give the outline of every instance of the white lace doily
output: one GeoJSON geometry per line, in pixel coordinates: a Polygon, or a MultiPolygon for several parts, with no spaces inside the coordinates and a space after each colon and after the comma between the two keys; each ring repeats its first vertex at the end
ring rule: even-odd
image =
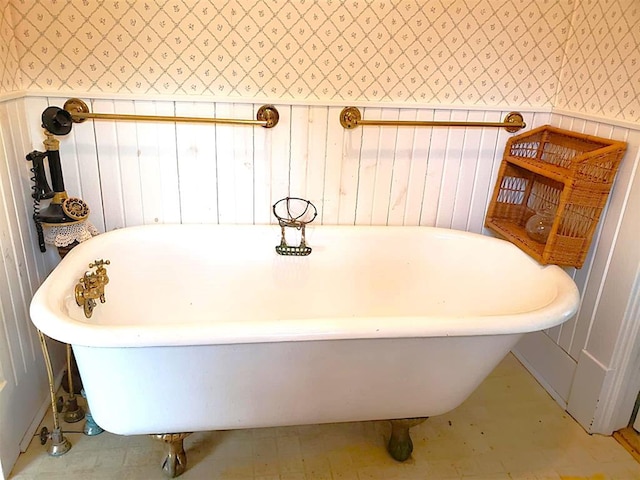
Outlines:
{"type": "Polygon", "coordinates": [[[75,242],[83,242],[99,234],[99,233],[95,226],[90,221],[86,220],[85,221],[78,223],[49,227],[48,226],[44,228],[45,238],[45,243],[53,245],[57,247],[65,247],[75,242]]]}

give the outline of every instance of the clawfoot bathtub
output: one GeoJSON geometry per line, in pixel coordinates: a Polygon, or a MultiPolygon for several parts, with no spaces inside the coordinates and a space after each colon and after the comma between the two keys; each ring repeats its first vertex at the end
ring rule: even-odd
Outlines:
{"type": "Polygon", "coordinates": [[[187,464],[182,442],[187,432],[367,420],[394,419],[389,451],[400,461],[412,454],[408,428],[420,418],[443,414],[457,407],[467,398],[526,332],[546,329],[569,319],[575,312],[580,299],[574,282],[557,266],[541,266],[511,244],[494,238],[451,230],[420,227],[307,227],[307,242],[314,250],[308,257],[280,257],[273,250],[280,241],[279,226],[160,225],[120,229],[95,237],[73,249],[40,287],[31,304],[32,321],[44,334],[73,346],[92,415],[100,427],[117,434],[153,434],[170,444],[164,470],[171,476],[179,475],[187,464]],[[89,319],[74,300],[74,286],[95,259],[110,259],[104,304],[98,303],[89,319]]]}

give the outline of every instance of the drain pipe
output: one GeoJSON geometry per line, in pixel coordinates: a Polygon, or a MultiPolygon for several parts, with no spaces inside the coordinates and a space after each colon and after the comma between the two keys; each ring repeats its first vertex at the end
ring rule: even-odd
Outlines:
{"type": "Polygon", "coordinates": [[[65,422],[70,423],[75,423],[85,418],[84,410],[79,406],[75,395],[73,382],[72,378],[71,361],[72,354],[71,345],[67,343],[66,347],[67,363],[67,373],[69,393],[66,410],[64,417],[65,422]]]}

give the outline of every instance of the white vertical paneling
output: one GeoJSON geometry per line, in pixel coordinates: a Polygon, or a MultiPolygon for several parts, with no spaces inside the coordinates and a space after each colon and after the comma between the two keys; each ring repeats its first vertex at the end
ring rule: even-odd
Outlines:
{"type": "MultiPolygon", "coordinates": [[[[178,181],[178,175],[176,135],[176,123],[154,122],[155,132],[157,136],[156,167],[158,171],[156,179],[159,183],[160,213],[160,222],[165,223],[177,223],[181,222],[180,201],[180,195],[178,181]]],[[[175,115],[175,102],[164,101],[155,103],[155,111],[154,115],[171,116],[175,115]]]]}
{"type": "Polygon", "coordinates": [[[279,200],[288,196],[298,196],[291,189],[290,181],[291,171],[290,173],[291,158],[290,154],[291,134],[293,128],[292,121],[292,106],[280,105],[276,107],[279,113],[279,122],[277,126],[268,130],[268,148],[265,152],[265,158],[269,158],[270,170],[270,202],[265,205],[259,204],[255,207],[268,212],[270,221],[276,221],[271,212],[271,206],[279,200]]]}
{"type": "MultiPolygon", "coordinates": [[[[399,127],[381,127],[379,143],[377,147],[378,154],[374,184],[374,193],[371,217],[371,224],[376,225],[386,225],[388,220],[389,202],[396,147],[397,136],[399,127]]],[[[399,116],[399,110],[395,109],[383,109],[380,119],[385,120],[398,120],[399,116]]]]}
{"type": "MultiPolygon", "coordinates": [[[[403,127],[397,129],[397,135],[395,143],[389,204],[386,225],[402,225],[406,223],[405,215],[407,210],[409,182],[411,176],[415,137],[418,129],[412,127],[403,127]]],[[[417,116],[417,111],[413,109],[404,109],[400,110],[398,119],[402,121],[415,121],[417,116]]]]}
{"type": "MultiPolygon", "coordinates": [[[[452,127],[447,129],[447,139],[444,168],[441,183],[436,222],[436,226],[440,227],[449,228],[453,227],[452,224],[458,186],[458,180],[462,164],[462,153],[465,135],[465,128],[452,127]]],[[[467,112],[457,110],[452,112],[450,117],[452,121],[465,121],[467,116],[467,112]]]]}
{"type": "MultiPolygon", "coordinates": [[[[598,254],[598,251],[610,251],[615,229],[605,229],[605,223],[610,216],[608,211],[613,209],[612,216],[618,218],[620,206],[615,206],[616,191],[618,191],[621,178],[629,180],[631,176],[628,165],[623,161],[607,206],[596,229],[583,269],[567,269],[572,275],[582,295],[583,300],[577,314],[572,319],[546,333],[577,361],[585,345],[597,306],[599,294],[604,284],[600,279],[605,275],[609,256],[598,254]]],[[[552,115],[553,123],[561,128],[572,130],[608,138],[625,139],[628,131],[619,127],[613,128],[609,125],[597,122],[559,115],[552,115]]],[[[629,144],[634,145],[634,141],[629,144]]]]}
{"type": "MultiPolygon", "coordinates": [[[[117,123],[112,121],[97,121],[91,122],[95,135],[96,149],[100,174],[100,190],[105,193],[103,200],[104,230],[108,231],[126,226],[125,209],[123,196],[121,162],[118,154],[119,144],[117,133],[117,123]]],[[[102,113],[115,113],[115,106],[112,100],[94,100],[91,104],[91,111],[102,113]]]]}
{"type": "MultiPolygon", "coordinates": [[[[175,171],[176,153],[176,140],[175,125],[171,123],[141,121],[136,123],[140,177],[140,186],[142,194],[143,220],[145,224],[178,222],[179,205],[176,176],[170,173],[175,171]],[[165,174],[168,167],[169,175],[165,174]]],[[[136,101],[134,107],[136,115],[174,115],[173,105],[168,102],[136,101]]]]}
{"type": "Polygon", "coordinates": [[[15,121],[23,112],[14,101],[0,104],[0,130],[6,139],[1,142],[4,146],[5,165],[0,167],[0,175],[3,179],[4,188],[3,201],[8,220],[4,225],[8,230],[9,237],[13,242],[11,250],[2,249],[6,269],[15,269],[17,282],[11,287],[19,290],[19,297],[12,294],[13,301],[19,303],[17,309],[18,329],[21,339],[20,346],[29,370],[29,362],[36,360],[36,347],[32,333],[33,329],[27,320],[30,298],[39,284],[38,266],[36,250],[40,253],[39,248],[35,248],[37,244],[37,236],[32,218],[33,212],[31,191],[30,169],[33,165],[25,160],[25,153],[20,150],[20,127],[15,121]]]}
{"type": "MultiPolygon", "coordinates": [[[[16,435],[15,430],[16,411],[13,402],[17,399],[15,394],[25,368],[24,350],[21,344],[21,333],[18,325],[26,319],[18,317],[15,303],[21,301],[21,295],[12,288],[12,269],[9,261],[15,240],[10,235],[10,222],[12,214],[9,210],[11,202],[11,192],[7,190],[7,161],[2,140],[0,137],[0,255],[0,322],[0,420],[3,430],[0,446],[3,463],[13,464],[19,453],[18,446],[21,434],[16,435]]],[[[6,471],[0,473],[8,475],[10,467],[6,471]]]]}
{"type": "MultiPolygon", "coordinates": [[[[30,290],[24,286],[20,277],[20,272],[23,268],[24,262],[15,249],[22,240],[16,214],[16,199],[12,183],[14,179],[9,170],[9,161],[3,141],[0,156],[0,210],[0,252],[1,256],[0,283],[2,311],[2,322],[10,351],[9,362],[6,370],[11,370],[14,383],[17,384],[21,376],[27,367],[27,358],[31,357],[29,350],[29,334],[25,320],[28,316],[25,291],[30,290]]],[[[0,126],[2,132],[6,131],[8,117],[5,103],[0,106],[0,115],[2,119],[0,126]]]]}
{"type": "MultiPolygon", "coordinates": [[[[253,130],[261,127],[252,127],[220,124],[216,126],[217,189],[218,197],[219,223],[225,224],[236,223],[252,223],[254,203],[253,191],[254,185],[254,171],[253,130]]],[[[223,118],[254,119],[253,106],[246,104],[216,104],[216,117],[223,118]]]]}
{"type": "Polygon", "coordinates": [[[312,107],[309,111],[308,121],[309,125],[308,140],[307,148],[308,152],[306,191],[306,198],[312,202],[318,210],[318,217],[315,222],[321,223],[324,213],[324,192],[328,145],[327,137],[328,131],[328,124],[330,120],[329,113],[329,109],[325,107],[312,107]]]}
{"type": "Polygon", "coordinates": [[[296,197],[307,198],[308,166],[309,154],[310,120],[310,111],[311,107],[296,105],[291,107],[291,133],[289,149],[289,190],[291,196],[296,197]]]}
{"type": "MultiPolygon", "coordinates": [[[[422,210],[420,220],[420,225],[427,226],[436,226],[438,214],[439,200],[446,155],[447,153],[447,129],[438,129],[437,132],[432,133],[431,140],[429,145],[428,160],[426,179],[422,204],[422,210]]],[[[433,121],[446,121],[450,120],[451,112],[446,110],[435,110],[433,121]]]]}
{"type": "Polygon", "coordinates": [[[571,127],[568,129],[579,132],[584,132],[585,126],[587,122],[587,120],[579,118],[571,118],[571,127]]]}
{"type": "Polygon", "coordinates": [[[32,209],[30,164],[24,156],[35,148],[43,149],[40,144],[43,137],[39,125],[40,114],[46,106],[45,102],[31,102],[38,113],[36,126],[24,121],[26,117],[23,100],[0,102],[0,423],[3,429],[1,443],[3,468],[6,475],[19,453],[19,447],[24,438],[32,436],[35,424],[32,428],[34,414],[40,407],[47,391],[42,360],[34,338],[35,330],[29,320],[29,304],[34,290],[47,273],[48,266],[39,250],[32,218],[32,209]],[[36,141],[32,144],[27,131],[35,134],[36,141]]]}
{"type": "MultiPolygon", "coordinates": [[[[181,220],[185,223],[218,223],[218,204],[216,152],[216,130],[214,124],[177,124],[176,129],[176,141],[178,157],[178,177],[180,197],[181,220]]],[[[214,103],[181,102],[176,105],[176,116],[191,116],[212,117],[216,115],[214,103]]]]}
{"type": "Polygon", "coordinates": [[[27,104],[26,99],[21,99],[9,104],[14,116],[14,120],[10,125],[10,138],[13,151],[13,162],[16,168],[17,176],[20,180],[22,199],[25,207],[26,231],[23,235],[28,235],[23,242],[30,251],[29,257],[35,259],[33,270],[34,274],[32,280],[32,292],[38,287],[48,270],[45,260],[39,249],[35,224],[32,219],[33,209],[33,200],[31,196],[32,174],[30,170],[32,164],[25,159],[26,154],[33,150],[31,132],[26,119],[27,104]]]}
{"type": "Polygon", "coordinates": [[[588,339],[592,324],[599,313],[599,304],[602,293],[608,283],[615,280],[608,277],[608,273],[623,212],[630,207],[626,204],[633,177],[632,173],[637,168],[636,164],[640,142],[640,131],[634,130],[626,139],[631,147],[627,152],[618,172],[615,183],[609,198],[606,214],[602,217],[587,259],[587,269],[588,277],[584,278],[580,270],[576,275],[576,283],[584,285],[583,299],[570,343],[563,345],[569,347],[569,352],[574,358],[578,358],[588,339]]]}
{"type": "MultiPolygon", "coordinates": [[[[375,193],[377,168],[380,161],[381,140],[383,131],[383,127],[373,126],[366,127],[355,127],[361,130],[361,145],[358,166],[357,201],[356,210],[355,223],[368,225],[373,223],[373,209],[375,193]]],[[[378,108],[366,108],[363,113],[363,118],[378,119],[382,116],[382,109],[378,108]]]]}
{"type": "MultiPolygon", "coordinates": [[[[621,165],[607,205],[594,234],[593,240],[583,268],[575,272],[574,279],[582,293],[583,299],[577,316],[564,326],[558,340],[561,347],[565,349],[574,359],[578,358],[586,343],[592,323],[597,311],[599,299],[606,280],[607,271],[610,262],[611,248],[615,240],[620,213],[624,207],[625,192],[629,187],[633,166],[632,162],[623,161],[621,165]]],[[[596,134],[599,128],[591,122],[581,121],[573,123],[573,128],[580,127],[589,131],[579,130],[585,133],[596,134]]],[[[608,131],[609,135],[613,133],[612,129],[608,131]]],[[[628,153],[625,158],[630,158],[628,153]]]]}
{"type": "MultiPolygon", "coordinates": [[[[352,224],[357,223],[356,218],[357,214],[359,167],[361,152],[364,144],[363,137],[365,129],[358,127],[344,133],[342,146],[340,172],[338,191],[338,215],[336,221],[337,224],[352,224]]],[[[343,128],[339,123],[339,115],[336,114],[334,122],[335,128],[343,128]]]]}
{"type": "Polygon", "coordinates": [[[34,290],[38,285],[38,277],[43,276],[44,272],[39,273],[35,256],[41,253],[30,231],[36,232],[32,219],[33,211],[33,200],[31,196],[31,162],[26,161],[24,152],[20,151],[21,145],[20,126],[16,125],[18,117],[24,112],[13,102],[0,103],[0,131],[6,139],[1,141],[3,159],[0,160],[0,195],[6,220],[2,222],[2,257],[8,282],[7,290],[10,296],[13,315],[5,317],[5,322],[15,321],[15,336],[8,336],[22,357],[23,367],[19,377],[30,374],[33,362],[40,359],[36,355],[36,347],[33,336],[33,329],[29,321],[29,303],[34,290]]]}
{"type": "MultiPolygon", "coordinates": [[[[115,140],[120,174],[119,178],[111,179],[102,179],[102,181],[108,181],[119,184],[122,194],[122,198],[124,222],[125,226],[135,226],[144,224],[144,220],[140,166],[140,149],[138,144],[137,127],[136,123],[126,122],[112,122],[115,129],[115,139],[109,135],[103,143],[108,143],[115,140]]],[[[115,113],[130,115],[135,114],[134,102],[125,100],[115,100],[114,105],[115,113]]],[[[117,189],[104,193],[105,203],[112,210],[117,197],[117,189]]]]}
{"type": "Polygon", "coordinates": [[[344,160],[344,152],[348,150],[347,145],[351,145],[351,142],[359,142],[362,132],[347,131],[339,124],[340,107],[329,107],[327,110],[327,123],[325,164],[323,194],[323,204],[321,220],[323,224],[334,225],[339,224],[339,213],[341,192],[340,189],[342,169],[342,164],[344,160]]]}
{"type": "MultiPolygon", "coordinates": [[[[412,128],[413,138],[410,147],[408,144],[406,148],[411,148],[410,159],[410,170],[407,182],[406,204],[403,225],[420,225],[421,214],[423,205],[423,197],[425,193],[425,186],[429,161],[429,154],[431,139],[434,129],[412,128]]],[[[433,121],[433,111],[420,109],[416,114],[416,121],[433,121]]],[[[397,145],[401,146],[404,144],[399,141],[397,145]]],[[[401,139],[404,141],[409,139],[401,139]]]]}
{"type": "MultiPolygon", "coordinates": [[[[610,252],[613,230],[604,230],[605,220],[609,215],[608,211],[611,207],[611,203],[621,181],[617,180],[608,204],[603,213],[593,238],[592,244],[582,269],[567,269],[568,273],[573,277],[584,299],[577,314],[562,325],[548,331],[548,335],[562,348],[577,360],[586,341],[598,296],[597,291],[603,287],[594,279],[601,278],[605,272],[608,255],[596,255],[599,249],[610,252]]],[[[609,125],[593,121],[589,121],[561,115],[552,115],[553,123],[561,128],[578,131],[607,138],[625,139],[628,130],[618,127],[614,128],[609,125]]],[[[617,178],[629,179],[628,163],[622,162],[617,178]]],[[[612,212],[615,217],[618,214],[612,212]]]]}
{"type": "MultiPolygon", "coordinates": [[[[471,220],[470,216],[472,200],[476,184],[475,179],[480,161],[479,157],[482,132],[482,128],[467,128],[461,131],[465,134],[462,146],[459,171],[455,191],[455,202],[453,208],[451,223],[452,228],[460,230],[466,230],[471,220]]],[[[476,112],[472,111],[467,113],[465,121],[484,121],[484,112],[476,112]]]]}
{"type": "MultiPolygon", "coordinates": [[[[254,155],[253,172],[254,176],[253,181],[253,223],[260,224],[270,224],[273,220],[271,209],[271,158],[270,153],[273,130],[278,128],[279,125],[273,128],[254,128],[252,142],[254,155]]],[[[258,105],[254,105],[254,119],[259,107],[258,105]]]]}
{"type": "Polygon", "coordinates": [[[25,115],[25,129],[27,133],[29,143],[28,147],[29,147],[28,151],[37,150],[42,151],[44,148],[42,143],[45,138],[43,131],[41,116],[43,111],[49,106],[47,99],[42,97],[28,97],[24,99],[25,115]]]}
{"type": "MultiPolygon", "coordinates": [[[[504,149],[497,145],[500,130],[495,128],[483,128],[479,133],[477,152],[477,159],[471,163],[474,168],[474,177],[466,225],[463,230],[481,233],[484,225],[484,220],[495,181],[494,171],[497,173],[504,149]]],[[[482,121],[487,122],[494,122],[502,120],[500,112],[485,112],[482,121]]]]}
{"type": "Polygon", "coordinates": [[[29,291],[30,295],[36,290],[43,278],[43,274],[46,270],[43,258],[36,242],[37,235],[34,222],[32,221],[33,209],[31,171],[32,163],[26,161],[25,156],[29,151],[24,141],[26,135],[24,121],[24,101],[16,101],[6,103],[7,115],[11,120],[6,126],[2,126],[3,137],[9,137],[4,140],[6,148],[9,173],[13,181],[15,205],[20,231],[20,243],[26,263],[26,273],[30,287],[29,291]]]}
{"type": "MultiPolygon", "coordinates": [[[[347,131],[339,125],[340,107],[279,105],[280,123],[273,129],[225,125],[178,124],[154,122],[97,121],[75,126],[65,151],[65,162],[71,165],[65,173],[71,188],[80,190],[93,209],[103,207],[105,230],[127,225],[162,222],[272,223],[271,204],[288,195],[308,197],[319,209],[324,224],[437,225],[481,232],[487,203],[505,142],[510,134],[495,128],[358,127],[347,131]],[[95,194],[102,200],[88,199],[95,194]]],[[[93,100],[92,112],[107,112],[236,118],[254,118],[260,105],[201,102],[174,102],[107,100],[93,100]]],[[[501,120],[503,113],[474,110],[368,108],[361,110],[366,119],[445,120],[501,120]]],[[[52,99],[52,103],[61,103],[64,99],[52,99]]]]}

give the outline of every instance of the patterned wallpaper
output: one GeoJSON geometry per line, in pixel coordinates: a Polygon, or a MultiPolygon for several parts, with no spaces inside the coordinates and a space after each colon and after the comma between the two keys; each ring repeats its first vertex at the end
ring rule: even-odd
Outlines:
{"type": "Polygon", "coordinates": [[[577,2],[572,28],[567,45],[567,60],[560,79],[561,88],[555,106],[563,108],[633,121],[640,122],[640,0],[583,0],[577,2]]]}
{"type": "Polygon", "coordinates": [[[18,52],[26,89],[207,95],[230,97],[318,100],[421,102],[452,104],[516,104],[548,106],[556,92],[572,8],[572,0],[211,0],[109,0],[12,0],[18,52]]]}
{"type": "Polygon", "coordinates": [[[11,15],[10,0],[0,0],[0,93],[6,93],[22,89],[19,74],[19,63],[16,51],[14,37],[14,30],[11,15]]]}
{"type": "Polygon", "coordinates": [[[2,8],[2,47],[11,35],[16,54],[3,47],[0,61],[7,65],[1,88],[6,92],[14,83],[29,91],[85,92],[202,95],[274,100],[365,101],[471,105],[556,106],[635,121],[640,120],[640,17],[637,0],[168,0],[0,0],[0,5],[10,5],[2,8]],[[19,57],[19,72],[10,69],[19,57]],[[14,25],[12,36],[7,19],[14,25]]]}

